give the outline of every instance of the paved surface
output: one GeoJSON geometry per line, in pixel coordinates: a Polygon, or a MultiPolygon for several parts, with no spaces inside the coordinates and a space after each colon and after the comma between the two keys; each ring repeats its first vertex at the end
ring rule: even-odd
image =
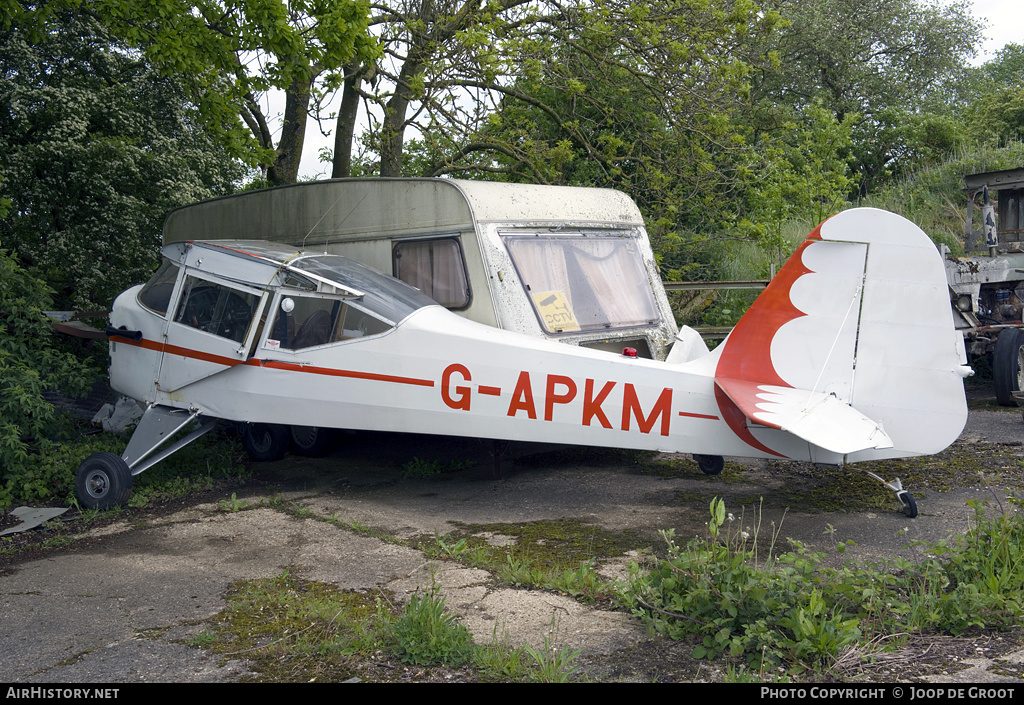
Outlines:
{"type": "MultiPolygon", "coordinates": [[[[428,563],[420,552],[316,521],[265,508],[228,512],[214,502],[141,522],[129,520],[104,528],[41,560],[20,563],[0,572],[0,682],[204,682],[240,679],[246,672],[243,660],[220,662],[185,643],[225,606],[224,596],[232,581],[280,575],[282,571],[356,590],[385,587],[405,596],[437,580],[478,640],[487,641],[497,625],[507,630],[512,642],[538,645],[556,622],[559,638],[568,646],[608,655],[646,638],[638,624],[622,614],[590,609],[554,594],[490,588],[487,574],[452,564],[428,563]]],[[[317,514],[371,526],[401,538],[447,533],[456,523],[520,523],[543,519],[579,518],[613,530],[637,532],[638,544],[655,545],[658,529],[673,527],[681,538],[702,530],[710,497],[723,494],[731,508],[738,498],[812,480],[752,463],[738,484],[696,474],[664,477],[587,453],[546,463],[508,463],[505,480],[493,480],[487,447],[473,442],[419,437],[381,436],[361,439],[323,460],[289,458],[261,469],[259,474],[280,479],[288,489],[275,493],[317,514]],[[398,468],[411,457],[479,461],[478,467],[442,479],[402,480],[398,468]]],[[[896,511],[808,514],[767,503],[761,526],[783,525],[782,534],[821,548],[837,540],[855,540],[861,557],[887,557],[901,551],[912,557],[907,541],[939,539],[964,530],[969,515],[966,500],[988,496],[981,487],[963,487],[947,492],[926,491],[919,499],[920,517],[911,521],[896,511]]],[[[1024,423],[1016,411],[974,411],[961,442],[1017,448],[1024,435],[1024,423]]],[[[981,654],[972,671],[959,675],[974,682],[999,677],[981,654]]],[[[239,497],[255,504],[259,496],[239,497]]]]}

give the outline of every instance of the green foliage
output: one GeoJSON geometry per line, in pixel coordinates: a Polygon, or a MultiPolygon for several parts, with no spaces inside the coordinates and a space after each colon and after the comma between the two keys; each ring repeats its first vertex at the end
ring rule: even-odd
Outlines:
{"type": "Polygon", "coordinates": [[[869,192],[890,172],[897,174],[914,165],[912,153],[920,147],[903,129],[903,123],[923,117],[948,114],[949,106],[972,95],[963,80],[968,71],[967,63],[982,38],[981,28],[966,3],[941,4],[916,0],[781,0],[777,5],[785,23],[778,25],[778,34],[768,42],[780,60],[774,67],[754,79],[753,95],[776,104],[798,106],[818,100],[842,122],[850,115],[858,116],[852,152],[862,194],[869,192]]]}
{"type": "Polygon", "coordinates": [[[748,181],[753,184],[748,188],[739,226],[740,233],[752,238],[767,252],[778,253],[777,265],[790,253],[791,246],[784,234],[785,227],[793,221],[817,224],[842,209],[847,195],[856,184],[846,156],[852,147],[851,132],[857,116],[849,113],[840,121],[816,99],[812,104],[792,113],[779,130],[760,133],[761,147],[753,156],[761,161],[758,165],[749,167],[748,181]]]}
{"type": "Polygon", "coordinates": [[[461,461],[455,460],[445,463],[435,460],[425,460],[415,457],[403,465],[402,476],[408,478],[426,478],[448,473],[459,472],[469,467],[473,464],[468,461],[461,461]]]}
{"type": "Polygon", "coordinates": [[[966,535],[950,540],[924,545],[930,558],[915,569],[908,566],[921,597],[919,618],[957,635],[970,628],[1000,627],[1008,628],[1018,623],[1024,613],[1024,512],[1020,508],[1021,503],[1011,500],[1016,509],[996,511],[975,501],[969,503],[975,513],[973,522],[966,535]]]}
{"type": "Polygon", "coordinates": [[[200,127],[180,85],[159,75],[148,63],[112,40],[103,28],[85,14],[57,13],[37,35],[20,26],[0,34],[0,174],[0,197],[11,204],[0,225],[5,247],[55,291],[54,306],[63,309],[105,309],[121,289],[147,279],[158,263],[162,221],[168,209],[229,192],[245,173],[240,165],[228,158],[200,127]]]}
{"type": "Polygon", "coordinates": [[[824,553],[811,553],[798,543],[795,550],[775,556],[771,548],[760,555],[758,529],[733,528],[734,519],[719,498],[712,501],[708,535],[678,546],[667,531],[668,553],[650,573],[636,573],[622,595],[628,607],[652,629],[675,639],[695,639],[694,657],[711,658],[726,651],[734,657],[743,656],[754,669],[782,664],[791,669],[827,670],[845,648],[883,636],[894,637],[910,630],[936,629],[959,633],[970,627],[1008,627],[1019,622],[1024,610],[1024,512],[990,512],[977,504],[974,524],[966,536],[954,541],[920,545],[927,557],[918,564],[897,560],[892,567],[848,564],[836,569],[824,566],[824,553]]]}
{"type": "Polygon", "coordinates": [[[317,89],[333,90],[340,84],[344,66],[351,61],[375,61],[379,55],[376,40],[366,32],[369,4],[363,0],[219,0],[215,2],[194,2],[182,0],[150,0],[140,3],[111,0],[51,0],[47,2],[18,4],[12,25],[19,26],[32,38],[45,36],[65,9],[79,17],[95,17],[114,37],[140,55],[164,77],[185,88],[181,101],[195,106],[194,116],[231,156],[270,170],[274,183],[295,182],[307,113],[317,89]],[[287,103],[285,121],[280,136],[275,134],[259,101],[271,88],[284,91],[287,103]]]}
{"type": "Polygon", "coordinates": [[[963,254],[963,238],[966,222],[966,197],[963,192],[965,175],[989,171],[1018,168],[1024,163],[1024,143],[1017,141],[998,147],[983,144],[973,148],[961,147],[939,162],[911,171],[904,177],[885,186],[861,201],[861,205],[886,209],[912,220],[937,242],[947,244],[954,254],[963,254]]]}
{"type": "Polygon", "coordinates": [[[581,654],[583,650],[571,650],[564,647],[558,648],[553,645],[546,634],[543,639],[543,651],[529,646],[525,647],[527,654],[532,658],[536,665],[534,680],[544,683],[567,683],[578,668],[572,665],[576,658],[581,654]]]}
{"type": "Polygon", "coordinates": [[[521,681],[566,682],[576,669],[573,662],[580,652],[556,647],[546,638],[543,650],[511,646],[507,632],[499,635],[497,627],[489,644],[475,646],[467,629],[444,609],[444,599],[435,592],[414,595],[406,606],[396,611],[389,595],[343,592],[327,584],[302,580],[286,570],[274,578],[240,582],[233,586],[225,609],[212,624],[188,641],[192,646],[231,656],[244,650],[253,669],[263,677],[278,682],[340,681],[356,676],[363,678],[389,677],[397,671],[388,661],[392,656],[414,666],[443,665],[475,669],[481,681],[521,681]],[[387,667],[377,670],[376,664],[383,660],[387,667]]]}
{"type": "Polygon", "coordinates": [[[459,665],[468,661],[472,655],[472,638],[467,628],[445,611],[445,598],[435,592],[422,595],[414,594],[394,624],[392,632],[395,652],[403,662],[421,665],[436,664],[459,665]]]}
{"type": "Polygon", "coordinates": [[[63,496],[66,486],[62,480],[69,461],[56,441],[67,434],[67,424],[43,395],[45,391],[60,388],[70,394],[85,394],[97,373],[72,353],[61,349],[49,320],[41,313],[52,305],[51,293],[44,283],[29,274],[4,250],[0,249],[0,473],[0,506],[8,506],[15,500],[30,501],[63,496]]]}
{"type": "Polygon", "coordinates": [[[237,493],[232,492],[230,500],[221,500],[218,504],[218,508],[222,511],[234,513],[250,507],[250,503],[246,500],[239,500],[237,497],[237,493]]]}
{"type": "Polygon", "coordinates": [[[586,524],[565,520],[533,522],[526,524],[464,527],[459,533],[470,532],[457,539],[454,534],[442,537],[436,533],[432,540],[423,542],[417,547],[430,557],[455,560],[472,567],[490,571],[502,584],[552,590],[568,595],[582,602],[592,602],[606,596],[612,586],[599,574],[595,554],[621,553],[634,538],[621,532],[606,532],[586,524]],[[481,533],[497,534],[509,537],[509,545],[493,545],[482,538],[481,533]]]}

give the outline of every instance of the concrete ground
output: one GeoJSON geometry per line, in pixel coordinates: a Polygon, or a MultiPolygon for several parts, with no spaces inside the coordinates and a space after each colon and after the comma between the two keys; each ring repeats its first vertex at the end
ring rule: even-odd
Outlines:
{"type": "MultiPolygon", "coordinates": [[[[661,473],[614,454],[581,450],[504,460],[504,479],[493,479],[490,447],[473,441],[369,434],[355,438],[323,460],[290,457],[257,470],[264,484],[235,498],[251,507],[270,495],[309,510],[301,516],[268,507],[229,512],[218,501],[196,504],[165,515],[132,514],[33,560],[12,562],[0,572],[0,681],[69,683],[204,682],[240,680],[250,671],[243,654],[226,660],[185,644],[225,607],[225,594],[233,582],[289,574],[354,590],[385,588],[402,597],[440,584],[448,603],[480,642],[487,643],[497,628],[506,632],[511,643],[541,646],[545,634],[596,662],[631,658],[638,646],[653,643],[638,622],[623,613],[588,607],[555,593],[494,587],[487,572],[432,560],[399,541],[383,540],[316,519],[330,517],[401,539],[445,534],[459,526],[573,518],[636,537],[636,550],[659,545],[658,530],[672,528],[682,540],[703,530],[711,497],[720,496],[739,514],[742,500],[763,495],[762,533],[773,528],[816,549],[830,550],[837,541],[856,541],[852,554],[869,560],[916,554],[911,541],[933,541],[963,532],[971,515],[966,501],[991,497],[992,490],[970,481],[943,490],[909,487],[918,497],[920,516],[910,521],[893,501],[890,508],[852,511],[813,511],[771,500],[781,494],[820,483],[813,468],[749,463],[720,477],[706,477],[695,471],[661,473]],[[438,478],[404,479],[399,469],[412,458],[454,459],[474,467],[438,478]]],[[[1024,424],[1018,411],[987,408],[974,411],[957,447],[969,454],[1024,458],[1024,424]]],[[[1012,650],[993,660],[978,646],[946,671],[935,671],[934,680],[1013,681],[1005,666],[1013,663],[1019,674],[1024,652],[1012,650]]],[[[622,570],[627,558],[605,564],[607,575],[622,570]]],[[[690,645],[661,644],[658,648],[689,652],[690,645]]],[[[754,522],[752,504],[739,521],[754,522]]]]}

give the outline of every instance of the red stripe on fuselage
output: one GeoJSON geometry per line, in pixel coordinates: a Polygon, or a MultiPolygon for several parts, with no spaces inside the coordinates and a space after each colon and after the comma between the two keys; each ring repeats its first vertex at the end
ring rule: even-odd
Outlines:
{"type": "Polygon", "coordinates": [[[328,368],[277,361],[270,361],[254,358],[244,361],[172,345],[144,339],[138,342],[118,336],[111,336],[112,341],[140,347],[158,352],[200,360],[229,367],[244,365],[331,376],[380,381],[418,386],[434,387],[434,380],[429,380],[366,372],[328,368]]]}

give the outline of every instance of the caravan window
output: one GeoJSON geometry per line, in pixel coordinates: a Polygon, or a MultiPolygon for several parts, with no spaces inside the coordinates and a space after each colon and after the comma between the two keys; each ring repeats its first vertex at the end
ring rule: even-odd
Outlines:
{"type": "Polygon", "coordinates": [[[470,291],[460,242],[456,237],[437,239],[413,240],[396,243],[393,250],[393,264],[395,277],[419,289],[439,304],[451,309],[461,309],[470,305],[470,291]]]}
{"type": "Polygon", "coordinates": [[[635,240],[629,236],[585,235],[550,236],[544,235],[505,235],[504,239],[518,273],[544,329],[550,333],[585,331],[646,325],[656,321],[658,316],[650,282],[635,240]]]}

